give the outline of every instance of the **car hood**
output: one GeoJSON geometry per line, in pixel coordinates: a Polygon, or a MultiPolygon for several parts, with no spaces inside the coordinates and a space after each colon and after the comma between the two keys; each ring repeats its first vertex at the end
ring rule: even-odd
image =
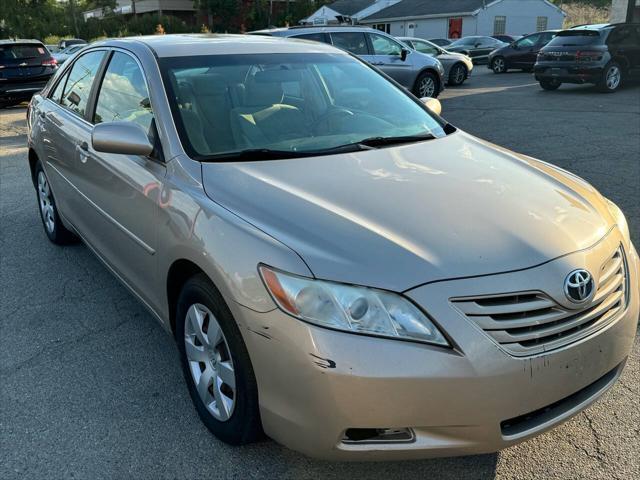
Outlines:
{"type": "Polygon", "coordinates": [[[467,62],[469,60],[467,56],[461,53],[453,52],[445,52],[447,53],[439,54],[436,58],[441,61],[445,60],[458,61],[463,61],[467,62]]]}
{"type": "Polygon", "coordinates": [[[594,244],[608,232],[611,219],[604,200],[589,184],[570,174],[549,165],[495,146],[459,131],[442,138],[419,143],[346,154],[284,160],[243,163],[202,163],[203,179],[207,195],[213,200],[295,250],[318,278],[402,291],[429,281],[503,272],[530,267],[594,244]]]}

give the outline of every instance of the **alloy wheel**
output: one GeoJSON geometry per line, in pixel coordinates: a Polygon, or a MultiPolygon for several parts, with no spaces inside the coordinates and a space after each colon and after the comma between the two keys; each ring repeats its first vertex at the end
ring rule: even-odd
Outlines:
{"type": "Polygon", "coordinates": [[[55,217],[54,206],[52,200],[50,188],[44,172],[40,171],[38,174],[38,197],[41,214],[46,228],[49,233],[53,233],[55,226],[55,217]]]}
{"type": "Polygon", "coordinates": [[[465,68],[461,65],[457,65],[454,70],[453,78],[456,85],[460,84],[464,81],[465,77],[465,68]]]}
{"type": "Polygon", "coordinates": [[[493,59],[493,69],[495,73],[503,73],[505,70],[505,64],[504,60],[500,57],[493,59]]]}
{"type": "Polygon", "coordinates": [[[200,398],[209,412],[219,421],[227,421],[233,413],[237,396],[234,367],[229,346],[218,322],[212,312],[204,305],[197,303],[190,306],[186,314],[184,344],[190,372],[200,398]]]}
{"type": "Polygon", "coordinates": [[[621,79],[621,73],[620,69],[617,65],[613,65],[607,70],[606,77],[606,85],[609,90],[615,90],[619,86],[621,79]]]}
{"type": "Polygon", "coordinates": [[[435,84],[434,79],[430,76],[425,76],[420,82],[418,89],[420,98],[429,97],[433,97],[435,92],[435,84]]]}

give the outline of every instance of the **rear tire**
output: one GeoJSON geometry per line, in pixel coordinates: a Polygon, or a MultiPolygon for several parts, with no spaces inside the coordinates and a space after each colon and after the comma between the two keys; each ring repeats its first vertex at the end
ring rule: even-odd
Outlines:
{"type": "Polygon", "coordinates": [[[259,412],[257,385],[250,359],[239,329],[230,311],[218,290],[204,274],[197,274],[187,281],[180,294],[176,310],[176,339],[189,392],[197,412],[205,426],[220,440],[233,445],[241,445],[253,442],[263,434],[259,412]]]}
{"type": "Polygon", "coordinates": [[[467,76],[467,70],[466,66],[461,63],[456,63],[451,69],[449,73],[449,79],[448,83],[452,86],[458,86],[462,84],[466,80],[467,76]]]}
{"type": "Polygon", "coordinates": [[[507,71],[506,61],[503,57],[499,56],[494,58],[493,57],[491,65],[493,72],[497,74],[506,73],[507,71]]]}
{"type": "Polygon", "coordinates": [[[79,238],[64,226],[60,218],[52,191],[50,187],[48,179],[43,169],[40,161],[38,160],[35,167],[34,176],[36,192],[41,220],[46,234],[51,242],[58,245],[64,245],[77,242],[79,238]]]}
{"type": "Polygon", "coordinates": [[[414,95],[420,98],[428,97],[437,98],[440,92],[440,86],[438,76],[430,71],[425,71],[420,74],[416,80],[413,91],[414,95]]]}
{"type": "Polygon", "coordinates": [[[616,61],[612,61],[607,64],[604,70],[601,78],[597,85],[598,90],[605,93],[613,93],[619,89],[623,80],[623,74],[622,67],[616,61]]]}
{"type": "Polygon", "coordinates": [[[561,82],[560,82],[556,80],[540,80],[540,86],[545,90],[551,91],[556,90],[561,86],[561,82]]]}

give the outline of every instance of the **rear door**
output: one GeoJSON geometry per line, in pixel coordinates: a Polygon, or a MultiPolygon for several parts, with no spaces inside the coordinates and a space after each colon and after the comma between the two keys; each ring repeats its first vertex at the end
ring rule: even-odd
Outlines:
{"type": "Polygon", "coordinates": [[[412,87],[411,81],[412,79],[412,65],[409,58],[403,60],[401,56],[404,47],[398,42],[386,36],[374,33],[366,33],[370,43],[371,56],[369,61],[405,87],[412,87]]]}
{"type": "MultiPolygon", "coordinates": [[[[157,225],[158,210],[163,204],[163,185],[166,169],[161,157],[160,148],[149,157],[98,152],[94,150],[89,139],[87,148],[79,150],[76,162],[78,186],[85,201],[80,213],[82,233],[108,264],[149,304],[157,310],[157,277],[156,273],[157,225]]],[[[135,57],[124,50],[114,50],[104,71],[104,76],[97,82],[94,113],[89,118],[91,124],[118,121],[135,123],[143,127],[151,139],[157,138],[149,91],[143,69],[135,57]]]]}
{"type": "Polygon", "coordinates": [[[91,126],[86,117],[95,77],[105,57],[106,50],[94,50],[81,55],[57,81],[47,101],[39,112],[44,124],[43,138],[46,160],[45,170],[57,200],[60,212],[78,229],[81,225],[79,213],[84,203],[78,187],[77,158],[79,154],[91,141],[91,126]]]}

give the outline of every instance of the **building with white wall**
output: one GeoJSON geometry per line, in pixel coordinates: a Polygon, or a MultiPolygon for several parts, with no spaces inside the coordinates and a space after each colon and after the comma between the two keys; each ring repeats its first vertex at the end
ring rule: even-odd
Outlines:
{"type": "Polygon", "coordinates": [[[640,22],[640,0],[613,0],[610,15],[610,20],[612,23],[629,22],[640,22]]]}
{"type": "Polygon", "coordinates": [[[565,15],[561,9],[547,0],[362,0],[339,0],[321,8],[308,18],[305,23],[325,24],[336,23],[342,18],[350,17],[354,23],[369,25],[397,36],[414,36],[424,38],[433,38],[437,37],[454,38],[472,35],[493,35],[502,33],[520,35],[548,29],[561,29],[565,15]]]}

